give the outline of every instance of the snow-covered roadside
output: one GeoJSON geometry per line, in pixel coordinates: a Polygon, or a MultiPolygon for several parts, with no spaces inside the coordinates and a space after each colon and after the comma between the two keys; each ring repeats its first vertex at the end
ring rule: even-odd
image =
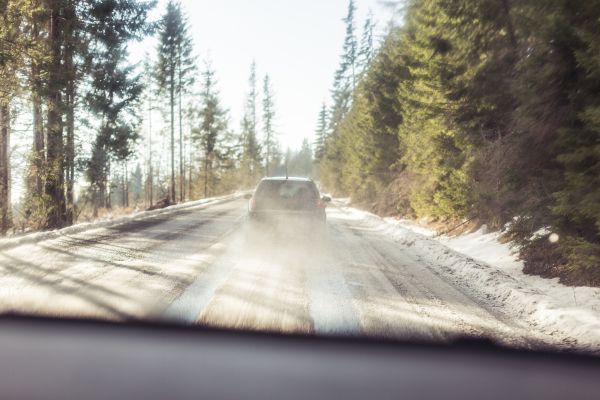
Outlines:
{"type": "Polygon", "coordinates": [[[188,209],[204,206],[217,204],[243,197],[246,192],[238,192],[218,197],[208,198],[175,205],[160,209],[149,211],[141,211],[122,216],[116,218],[100,219],[92,222],[82,223],[58,230],[39,232],[9,238],[0,240],[0,250],[6,250],[24,244],[34,243],[59,237],[65,235],[72,235],[94,229],[104,228],[116,226],[135,220],[140,220],[173,213],[188,209]]]}
{"type": "Polygon", "coordinates": [[[477,294],[481,294],[483,299],[493,304],[501,305],[505,312],[521,320],[525,320],[533,328],[553,337],[565,345],[596,352],[600,351],[600,289],[585,287],[571,288],[558,283],[558,279],[545,279],[540,277],[525,275],[522,271],[523,265],[510,245],[498,242],[499,233],[488,233],[483,229],[476,232],[455,237],[436,237],[435,233],[410,221],[389,218],[384,219],[367,212],[351,208],[344,209],[365,220],[371,229],[375,230],[416,251],[423,261],[477,294]]]}

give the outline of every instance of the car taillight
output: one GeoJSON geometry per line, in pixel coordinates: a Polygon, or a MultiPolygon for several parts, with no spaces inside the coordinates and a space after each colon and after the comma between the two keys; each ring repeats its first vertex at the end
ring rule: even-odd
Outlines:
{"type": "Polygon", "coordinates": [[[326,208],[327,204],[320,199],[317,199],[316,202],[316,208],[322,209],[326,208]]]}

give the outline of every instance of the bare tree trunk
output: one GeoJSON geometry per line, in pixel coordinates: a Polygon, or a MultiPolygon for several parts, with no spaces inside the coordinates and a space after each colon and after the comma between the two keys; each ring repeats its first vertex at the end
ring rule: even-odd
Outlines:
{"type": "Polygon", "coordinates": [[[149,200],[149,206],[153,206],[153,175],[152,152],[152,101],[149,97],[148,120],[149,118],[148,142],[149,147],[148,164],[148,182],[147,184],[149,200]]]}
{"type": "Polygon", "coordinates": [[[93,215],[92,213],[93,218],[97,218],[98,217],[99,199],[100,194],[100,190],[96,188],[94,188],[92,194],[92,195],[93,215]]]}
{"type": "Polygon", "coordinates": [[[48,175],[45,184],[45,192],[49,197],[51,201],[51,205],[46,223],[46,229],[59,228],[64,226],[66,221],[66,206],[64,188],[64,160],[63,137],[62,126],[63,122],[60,113],[58,109],[61,98],[60,93],[54,94],[48,108],[48,175]]]}
{"type": "Polygon", "coordinates": [[[72,0],[68,2],[66,19],[67,19],[66,33],[65,58],[66,86],[65,100],[66,112],[66,150],[65,154],[66,190],[66,220],[67,224],[73,224],[75,212],[74,190],[75,168],[74,128],[75,98],[75,77],[76,73],[73,58],[74,49],[71,41],[73,40],[73,22],[75,18],[72,0]]]}
{"type": "MultiPolygon", "coordinates": [[[[33,121],[33,177],[34,181],[32,190],[35,197],[39,198],[43,195],[44,187],[44,176],[46,156],[45,151],[45,141],[43,121],[42,99],[41,95],[40,70],[37,58],[32,60],[30,81],[32,89],[33,121]]],[[[38,23],[34,21],[32,29],[32,40],[40,40],[39,29],[38,23]]]]}
{"type": "Polygon", "coordinates": [[[127,160],[125,163],[125,196],[126,202],[125,206],[128,207],[129,207],[129,180],[128,169],[127,160]]]}
{"type": "Polygon", "coordinates": [[[107,191],[105,199],[105,208],[110,209],[112,208],[112,193],[111,172],[111,164],[110,160],[108,160],[107,165],[107,170],[105,180],[105,187],[107,191]]]}
{"type": "Polygon", "coordinates": [[[270,164],[269,166],[270,160],[270,133],[267,133],[266,150],[266,158],[265,162],[266,168],[265,166],[266,177],[269,177],[270,171],[270,164]]]}
{"type": "Polygon", "coordinates": [[[204,198],[207,198],[208,196],[208,178],[209,170],[208,172],[209,160],[209,156],[208,153],[205,157],[204,176],[204,198]]]}
{"type": "Polygon", "coordinates": [[[126,183],[125,182],[125,166],[123,165],[121,180],[121,207],[126,207],[125,188],[126,183]]]}
{"type": "Polygon", "coordinates": [[[192,164],[193,148],[191,130],[191,125],[190,128],[190,132],[188,142],[189,147],[188,166],[189,173],[188,180],[188,192],[187,190],[189,200],[192,200],[192,175],[193,171],[192,164]]]}
{"type": "Polygon", "coordinates": [[[10,179],[10,162],[9,158],[10,144],[10,125],[9,105],[5,103],[0,103],[0,235],[4,236],[7,232],[11,223],[10,179]]]}
{"type": "MultiPolygon", "coordinates": [[[[161,182],[160,179],[161,172],[160,165],[159,163],[158,167],[154,173],[154,180],[157,184],[157,195],[156,197],[162,196],[163,191],[163,187],[161,182]]],[[[154,167],[153,170],[154,172],[154,167]]]]}
{"type": "Polygon", "coordinates": [[[75,167],[74,129],[74,95],[75,97],[74,83],[70,77],[67,85],[66,98],[66,158],[65,163],[66,171],[66,181],[67,223],[71,225],[74,221],[75,206],[74,191],[75,167]]]}
{"type": "Polygon", "coordinates": [[[107,190],[106,185],[107,181],[106,172],[104,170],[98,182],[98,186],[97,195],[95,201],[96,209],[94,213],[97,218],[97,208],[106,208],[106,196],[107,190]]]}
{"type": "Polygon", "coordinates": [[[43,126],[42,107],[41,98],[38,92],[34,88],[34,93],[32,97],[33,109],[33,130],[34,128],[33,161],[34,169],[33,173],[35,181],[34,194],[35,196],[40,197],[43,193],[43,188],[44,182],[43,175],[45,160],[45,140],[43,126]]]}
{"type": "Polygon", "coordinates": [[[129,202],[128,181],[128,174],[127,161],[124,161],[123,171],[122,184],[122,203],[123,207],[127,207],[129,206],[129,202]]]}
{"type": "Polygon", "coordinates": [[[175,121],[174,110],[174,92],[175,88],[174,75],[174,71],[171,72],[170,91],[170,110],[171,118],[170,122],[171,134],[171,171],[170,194],[170,202],[176,202],[175,181],[175,129],[174,125],[175,121]]]}
{"type": "Polygon", "coordinates": [[[180,171],[179,175],[180,201],[182,203],[185,199],[185,171],[183,151],[183,138],[182,115],[182,89],[181,74],[179,74],[179,100],[178,104],[179,122],[179,159],[180,171]]]}
{"type": "Polygon", "coordinates": [[[51,85],[48,98],[47,154],[48,174],[45,184],[45,193],[51,200],[51,206],[48,211],[45,227],[49,229],[64,227],[66,220],[66,210],[64,186],[64,157],[62,107],[61,83],[64,79],[61,60],[62,52],[62,40],[60,30],[60,11],[58,5],[54,5],[50,18],[49,41],[51,48],[51,62],[48,79],[51,85]]]}
{"type": "Polygon", "coordinates": [[[153,184],[154,180],[153,179],[153,168],[152,164],[150,164],[148,174],[148,179],[149,199],[149,206],[152,206],[153,204],[153,184]]]}

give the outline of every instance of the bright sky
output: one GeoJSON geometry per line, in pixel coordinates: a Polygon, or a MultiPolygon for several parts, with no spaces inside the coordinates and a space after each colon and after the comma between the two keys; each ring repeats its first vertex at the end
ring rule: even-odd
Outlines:
{"type": "MultiPolygon", "coordinates": [[[[341,20],[347,13],[348,0],[305,0],[301,1],[263,0],[183,0],[182,5],[189,18],[195,47],[201,59],[209,56],[216,71],[222,100],[225,107],[230,110],[232,127],[238,130],[248,85],[248,77],[252,60],[256,60],[260,86],[265,73],[269,74],[273,83],[277,116],[276,123],[280,141],[284,147],[299,148],[303,138],[313,136],[321,103],[328,99],[334,73],[338,66],[346,27],[341,20]]],[[[391,10],[380,4],[380,0],[356,0],[358,35],[369,8],[373,13],[378,23],[378,31],[382,32],[393,14],[391,10]]],[[[162,14],[166,7],[166,1],[160,0],[157,13],[162,14]]]]}

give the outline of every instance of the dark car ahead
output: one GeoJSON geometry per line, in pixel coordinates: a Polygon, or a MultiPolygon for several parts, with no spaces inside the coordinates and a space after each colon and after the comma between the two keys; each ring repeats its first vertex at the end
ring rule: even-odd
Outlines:
{"type": "Polygon", "coordinates": [[[256,225],[263,223],[279,227],[296,227],[300,225],[320,228],[324,226],[326,221],[326,205],[332,200],[326,196],[321,197],[316,185],[312,180],[304,178],[269,177],[262,180],[257,187],[249,202],[249,219],[251,224],[256,225]]]}

